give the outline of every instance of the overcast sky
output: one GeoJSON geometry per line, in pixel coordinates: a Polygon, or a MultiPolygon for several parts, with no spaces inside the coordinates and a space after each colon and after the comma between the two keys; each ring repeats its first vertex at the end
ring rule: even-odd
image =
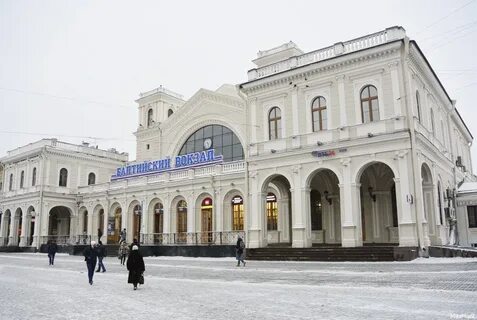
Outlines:
{"type": "MultiPolygon", "coordinates": [[[[251,61],[259,50],[264,50],[292,40],[305,52],[310,51],[378,31],[394,25],[404,26],[410,38],[416,40],[453,99],[457,100],[458,109],[473,134],[477,138],[477,111],[474,103],[477,99],[477,0],[449,1],[275,1],[59,1],[34,1],[0,0],[0,157],[6,155],[6,151],[48,137],[57,137],[61,140],[74,143],[85,141],[107,148],[113,147],[130,154],[130,160],[135,159],[135,138],[133,134],[137,125],[137,106],[134,101],[139,94],[162,85],[189,98],[200,88],[215,89],[224,83],[238,84],[245,81],[247,70],[254,67],[251,61]]],[[[474,172],[477,164],[477,148],[473,147],[474,172]]]]}

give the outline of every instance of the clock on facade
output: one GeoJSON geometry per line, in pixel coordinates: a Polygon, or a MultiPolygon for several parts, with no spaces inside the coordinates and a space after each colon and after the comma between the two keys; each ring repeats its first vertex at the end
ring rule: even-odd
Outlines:
{"type": "Polygon", "coordinates": [[[208,139],[205,139],[203,145],[205,150],[206,149],[210,149],[212,146],[212,139],[210,138],[206,138],[208,139]]]}

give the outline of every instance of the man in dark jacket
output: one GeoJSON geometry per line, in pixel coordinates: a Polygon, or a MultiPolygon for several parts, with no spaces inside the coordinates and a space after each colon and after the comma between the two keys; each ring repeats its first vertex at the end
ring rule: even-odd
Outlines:
{"type": "Polygon", "coordinates": [[[88,271],[88,277],[90,285],[94,284],[93,283],[93,277],[96,264],[97,260],[97,253],[95,249],[96,243],[95,241],[91,241],[91,245],[85,248],[85,249],[83,253],[87,267],[88,271]]]}
{"type": "Polygon", "coordinates": [[[106,272],[106,270],[103,263],[103,258],[106,257],[106,248],[103,246],[101,241],[99,241],[98,244],[95,249],[96,249],[96,252],[98,260],[98,266],[96,272],[100,272],[102,268],[102,272],[106,272]]]}
{"type": "Polygon", "coordinates": [[[47,251],[49,259],[49,265],[54,265],[54,263],[55,255],[58,249],[56,242],[53,240],[49,240],[47,246],[47,251]]]}

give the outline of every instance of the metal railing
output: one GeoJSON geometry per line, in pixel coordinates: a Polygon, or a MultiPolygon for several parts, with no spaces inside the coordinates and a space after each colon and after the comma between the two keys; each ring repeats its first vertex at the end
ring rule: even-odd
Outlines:
{"type": "Polygon", "coordinates": [[[236,243],[238,236],[245,238],[245,231],[214,231],[212,232],[193,232],[189,233],[185,232],[179,233],[160,233],[144,234],[142,238],[144,240],[144,244],[149,245],[232,245],[236,243]]]}
{"type": "Polygon", "coordinates": [[[69,235],[47,235],[49,236],[44,236],[40,237],[41,244],[45,244],[49,242],[47,241],[54,241],[58,244],[63,245],[72,244],[73,237],[69,235]]]}

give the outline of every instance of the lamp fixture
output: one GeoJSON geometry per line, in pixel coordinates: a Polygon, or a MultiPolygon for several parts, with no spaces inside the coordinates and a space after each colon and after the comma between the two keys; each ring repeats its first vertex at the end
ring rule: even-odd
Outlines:
{"type": "Polygon", "coordinates": [[[329,195],[329,192],[328,191],[324,191],[324,197],[327,202],[331,205],[332,205],[332,199],[329,195]]]}
{"type": "Polygon", "coordinates": [[[368,136],[369,138],[374,137],[374,134],[370,133],[368,133],[368,136]]]}
{"type": "Polygon", "coordinates": [[[319,141],[317,141],[317,146],[322,146],[323,144],[323,142],[319,141]]]}
{"type": "Polygon", "coordinates": [[[271,151],[270,149],[271,153],[275,153],[278,151],[275,149],[271,149],[271,151]]]}
{"type": "Polygon", "coordinates": [[[373,188],[371,187],[369,187],[368,190],[370,197],[373,201],[374,202],[376,202],[376,195],[373,191],[373,188]]]}

